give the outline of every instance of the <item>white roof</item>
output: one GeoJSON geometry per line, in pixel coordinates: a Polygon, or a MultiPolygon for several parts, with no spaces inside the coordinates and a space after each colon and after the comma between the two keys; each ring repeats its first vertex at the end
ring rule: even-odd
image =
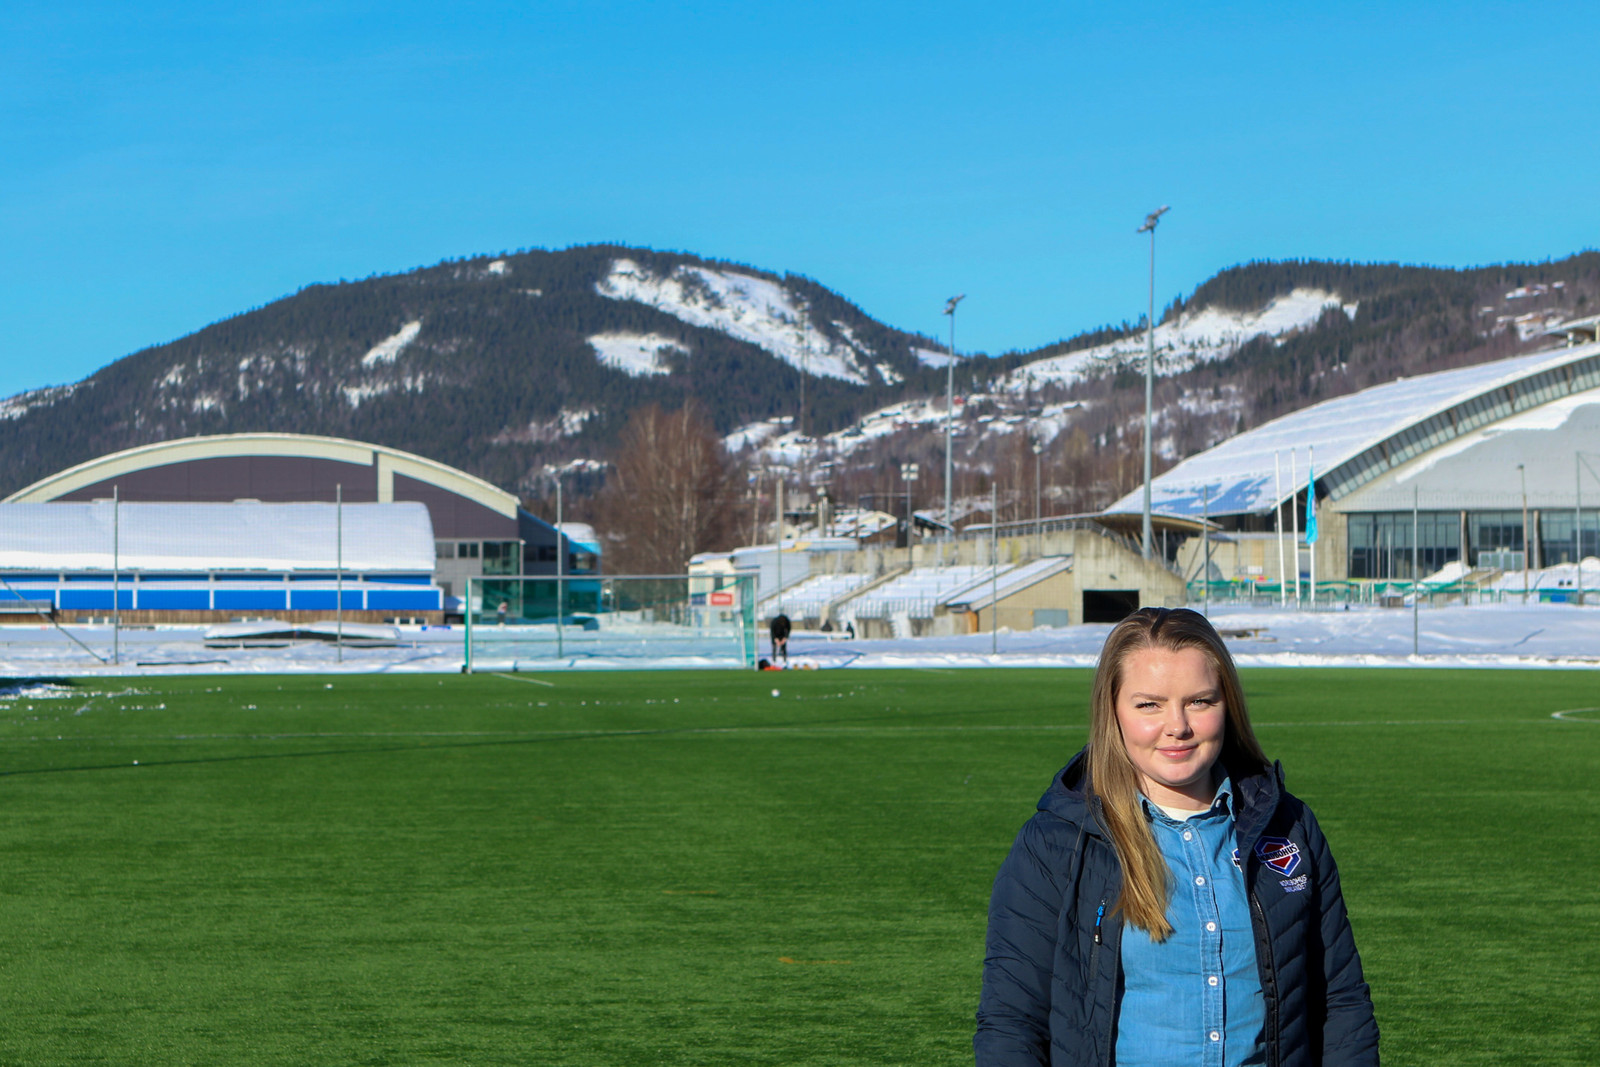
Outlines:
{"type": "MultiPolygon", "coordinates": [[[[1296,411],[1229,439],[1181,463],[1152,482],[1152,510],[1172,515],[1235,514],[1269,511],[1307,483],[1309,451],[1314,448],[1316,469],[1325,473],[1410,426],[1466,400],[1531,375],[1600,353],[1600,345],[1593,344],[1550,351],[1395,381],[1336,398],[1296,411]],[[1281,459],[1280,488],[1275,491],[1274,457],[1281,459]],[[1291,452],[1295,458],[1297,480],[1291,484],[1291,452]]],[[[1141,512],[1142,485],[1106,509],[1108,514],[1141,512]]]]}
{"type": "Polygon", "coordinates": [[[433,572],[434,562],[433,530],[426,505],[418,502],[344,504],[342,510],[332,503],[159,503],[98,501],[90,503],[71,502],[0,504],[0,569],[61,571],[113,569],[134,570],[195,572],[219,570],[332,571],[340,562],[347,571],[433,572]]]}

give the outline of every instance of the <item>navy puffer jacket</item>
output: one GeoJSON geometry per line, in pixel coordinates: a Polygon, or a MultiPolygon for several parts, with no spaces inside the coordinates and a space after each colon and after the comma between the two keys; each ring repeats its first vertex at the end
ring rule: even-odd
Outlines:
{"type": "MultiPolygon", "coordinates": [[[[983,981],[974,1046],[979,1067],[1112,1065],[1119,995],[1121,919],[1111,914],[1120,886],[1121,870],[1111,839],[1085,794],[1086,753],[1080,753],[1056,778],[1019,834],[997,877],[990,905],[983,981]],[[1097,928],[1097,909],[1106,908],[1097,928]]],[[[1250,901],[1266,1014],[1267,1067],[1337,1067],[1378,1064],[1378,1031],[1331,854],[1311,810],[1282,788],[1281,766],[1269,772],[1229,769],[1235,786],[1237,838],[1250,901]],[[1268,840],[1287,838],[1294,850],[1268,840]]]]}

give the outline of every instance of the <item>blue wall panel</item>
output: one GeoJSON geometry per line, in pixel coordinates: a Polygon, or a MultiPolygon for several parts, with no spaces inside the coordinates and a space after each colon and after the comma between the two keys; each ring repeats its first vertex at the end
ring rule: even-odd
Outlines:
{"type": "Polygon", "coordinates": [[[284,610],[286,606],[286,596],[284,587],[252,589],[236,588],[232,589],[218,588],[215,592],[215,605],[218,610],[284,610]]]}
{"type": "Polygon", "coordinates": [[[208,589],[165,589],[142,586],[139,590],[138,605],[141,610],[207,610],[210,606],[208,589]]]}
{"type": "Polygon", "coordinates": [[[396,611],[437,611],[442,609],[441,598],[441,591],[435,588],[412,590],[372,590],[368,592],[368,605],[371,610],[396,611]]]}

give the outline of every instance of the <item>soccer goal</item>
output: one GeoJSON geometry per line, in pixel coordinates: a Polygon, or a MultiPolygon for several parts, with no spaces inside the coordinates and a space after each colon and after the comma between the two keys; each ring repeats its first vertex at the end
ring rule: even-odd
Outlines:
{"type": "Polygon", "coordinates": [[[568,669],[748,668],[756,665],[755,576],[730,574],[702,576],[532,577],[485,577],[469,579],[466,606],[465,664],[467,672],[568,669]]]}

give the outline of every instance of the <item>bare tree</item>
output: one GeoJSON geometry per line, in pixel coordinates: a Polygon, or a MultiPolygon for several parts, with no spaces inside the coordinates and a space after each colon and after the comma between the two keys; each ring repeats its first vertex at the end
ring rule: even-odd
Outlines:
{"type": "Polygon", "coordinates": [[[682,574],[689,558],[699,552],[726,547],[738,527],[737,491],[744,484],[739,466],[724,450],[712,424],[694,402],[672,412],[654,404],[636,410],[622,433],[614,467],[603,494],[600,508],[609,543],[607,569],[613,573],[682,574]]]}

